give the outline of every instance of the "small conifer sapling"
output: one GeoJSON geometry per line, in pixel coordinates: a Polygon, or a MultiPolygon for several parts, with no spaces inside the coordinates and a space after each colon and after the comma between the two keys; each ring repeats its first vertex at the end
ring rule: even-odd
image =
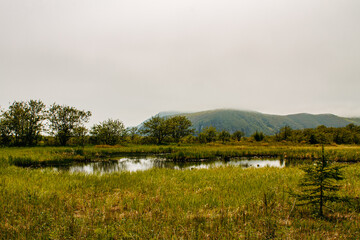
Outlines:
{"type": "Polygon", "coordinates": [[[315,207],[319,216],[324,216],[323,211],[324,205],[328,202],[335,202],[343,200],[335,193],[339,190],[341,186],[337,183],[339,180],[343,180],[343,175],[341,171],[342,166],[335,165],[328,161],[325,156],[324,150],[324,146],[322,146],[322,155],[321,159],[316,160],[314,164],[304,167],[305,174],[304,178],[300,182],[299,186],[303,191],[299,194],[295,194],[298,200],[298,205],[311,205],[315,207]]]}

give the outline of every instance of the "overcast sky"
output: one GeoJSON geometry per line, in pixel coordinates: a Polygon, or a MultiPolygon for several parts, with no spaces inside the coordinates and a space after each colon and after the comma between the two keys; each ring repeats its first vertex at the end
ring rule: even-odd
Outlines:
{"type": "Polygon", "coordinates": [[[360,0],[30,0],[0,0],[0,106],[6,109],[13,100],[42,99],[48,106],[54,102],[74,106],[80,109],[89,110],[93,113],[92,122],[96,123],[110,118],[122,120],[126,126],[136,125],[160,111],[197,111],[221,108],[252,110],[275,114],[286,114],[303,112],[316,113],[332,113],[344,116],[360,116],[360,0]]]}

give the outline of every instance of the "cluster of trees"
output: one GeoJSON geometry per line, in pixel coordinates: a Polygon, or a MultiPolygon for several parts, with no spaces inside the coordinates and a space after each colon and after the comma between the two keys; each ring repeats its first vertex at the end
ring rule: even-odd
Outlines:
{"type": "Polygon", "coordinates": [[[139,131],[145,136],[152,142],[156,142],[157,144],[161,144],[166,141],[179,142],[181,138],[193,134],[193,129],[191,128],[192,124],[188,118],[184,116],[177,116],[166,118],[161,117],[158,115],[144,122],[142,129],[139,131]]]}
{"type": "Polygon", "coordinates": [[[89,119],[92,112],[79,110],[73,107],[59,105],[55,103],[48,108],[46,106],[41,100],[31,100],[29,101],[16,101],[11,104],[7,110],[2,110],[0,117],[0,141],[1,145],[27,146],[31,146],[35,145],[43,138],[42,134],[47,133],[56,138],[60,145],[66,145],[66,144],[72,136],[87,134],[84,125],[89,119]]]}
{"type": "Polygon", "coordinates": [[[197,136],[196,140],[201,143],[205,143],[217,141],[227,142],[232,140],[239,141],[243,138],[249,141],[255,141],[280,142],[284,141],[296,143],[315,144],[330,144],[334,143],[339,144],[360,144],[360,126],[350,124],[345,127],[336,128],[334,127],[327,127],[323,125],[319,126],[316,128],[305,129],[295,130],[288,126],[281,128],[278,133],[274,135],[268,136],[261,132],[257,131],[250,136],[252,137],[245,137],[243,131],[237,131],[232,134],[226,131],[217,132],[214,127],[208,127],[203,129],[197,136]]]}
{"type": "Polygon", "coordinates": [[[274,136],[273,137],[275,141],[286,141],[299,143],[320,144],[328,144],[332,143],[341,144],[360,144],[360,127],[353,124],[350,124],[345,127],[337,128],[332,127],[328,127],[321,125],[316,128],[312,129],[308,129],[294,130],[287,126],[280,129],[279,133],[274,136]]]}
{"type": "Polygon", "coordinates": [[[113,145],[125,142],[142,143],[153,143],[160,144],[173,142],[177,143],[181,141],[191,143],[207,143],[217,141],[227,142],[231,140],[240,141],[244,134],[243,132],[237,131],[231,134],[226,130],[219,132],[213,127],[204,128],[200,133],[195,134],[191,121],[186,116],[161,117],[157,115],[144,122],[143,126],[139,129],[135,127],[129,128],[125,128],[124,124],[119,120],[109,119],[94,125],[89,130],[85,125],[89,120],[92,115],[90,111],[80,110],[70,106],[54,104],[48,107],[41,100],[31,100],[29,101],[14,101],[7,110],[2,110],[0,116],[0,145],[7,146],[33,146],[41,143],[47,145],[60,145],[64,146],[70,144],[74,145],[95,144],[113,145]]]}
{"type": "Polygon", "coordinates": [[[183,116],[176,116],[165,118],[157,115],[146,121],[138,132],[140,134],[143,136],[143,142],[145,143],[150,142],[159,144],[173,142],[180,143],[178,142],[193,143],[208,143],[218,141],[220,141],[224,143],[232,140],[236,141],[240,141],[243,136],[244,138],[244,133],[240,131],[236,131],[232,134],[225,130],[218,132],[215,127],[210,126],[205,128],[200,132],[196,133],[192,127],[192,123],[187,117],[183,116]]]}
{"type": "Polygon", "coordinates": [[[229,131],[223,130],[219,132],[214,127],[210,126],[205,128],[199,133],[198,134],[197,139],[199,143],[207,143],[211,142],[220,141],[224,143],[232,140],[236,141],[240,141],[243,136],[244,138],[244,133],[241,131],[236,131],[232,134],[231,135],[229,131]]]}
{"type": "MultiPolygon", "coordinates": [[[[70,144],[78,145],[91,144],[104,144],[113,145],[122,142],[128,132],[121,121],[109,119],[98,124],[96,124],[89,130],[85,125],[89,120],[92,115],[90,111],[79,110],[74,107],[63,105],[59,105],[55,103],[48,107],[41,100],[31,100],[29,101],[16,101],[11,104],[7,110],[2,110],[0,116],[0,145],[5,146],[32,146],[36,145],[41,141],[48,145],[60,145],[64,146],[70,144]]],[[[129,133],[134,135],[134,129],[130,129],[129,133]]]]}
{"type": "Polygon", "coordinates": [[[50,145],[60,145],[64,146],[68,144],[82,145],[87,144],[99,144],[114,145],[125,141],[163,144],[165,142],[179,142],[181,138],[191,135],[195,132],[191,127],[191,121],[183,116],[176,116],[168,118],[163,118],[157,115],[146,121],[140,130],[135,127],[126,129],[123,123],[119,120],[109,119],[94,125],[90,129],[86,128],[85,123],[87,123],[92,115],[90,111],[79,110],[70,106],[54,104],[48,107],[41,100],[32,100],[28,101],[16,101],[11,104],[8,109],[1,111],[0,118],[0,144],[4,146],[32,146],[36,145],[41,141],[45,142],[50,145]]]}
{"type": "MultiPolygon", "coordinates": [[[[0,112],[0,145],[7,146],[32,146],[36,145],[42,140],[42,144],[53,145],[65,145],[70,144],[74,145],[95,144],[115,145],[123,142],[142,143],[154,143],[159,144],[175,142],[198,143],[208,143],[218,141],[225,143],[231,141],[239,141],[246,137],[242,131],[236,131],[231,134],[228,130],[218,131],[213,127],[207,127],[196,133],[192,127],[191,121],[185,116],[162,117],[158,115],[151,118],[145,122],[141,127],[125,128],[124,124],[119,120],[109,119],[94,125],[89,130],[85,125],[89,120],[92,115],[90,111],[79,110],[74,107],[63,105],[59,105],[55,103],[48,107],[41,100],[32,100],[28,101],[16,101],[11,104],[9,108],[0,112]]],[[[262,141],[284,141],[300,143],[319,144],[326,144],[330,143],[343,144],[360,144],[360,127],[350,123],[348,126],[341,128],[328,128],[324,126],[320,126],[314,129],[293,130],[288,126],[283,127],[275,136],[266,136],[261,132],[256,131],[251,137],[246,138],[247,140],[262,141]]]]}

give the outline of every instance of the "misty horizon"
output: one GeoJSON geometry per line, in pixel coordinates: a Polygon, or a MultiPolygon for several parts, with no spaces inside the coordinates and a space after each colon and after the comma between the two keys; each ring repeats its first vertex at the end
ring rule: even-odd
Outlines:
{"type": "Polygon", "coordinates": [[[0,41],[0,106],[5,108],[14,100],[42,99],[46,104],[57,103],[91,111],[93,115],[91,121],[95,123],[111,118],[119,119],[129,126],[134,126],[158,112],[171,110],[192,112],[223,108],[251,110],[269,114],[287,115],[305,112],[315,114],[331,113],[339,116],[352,117],[360,116],[360,96],[357,91],[360,87],[360,27],[360,1],[355,0],[335,1],[322,0],[314,1],[309,0],[279,1],[249,0],[240,1],[230,0],[171,1],[157,0],[152,2],[141,0],[93,0],[33,1],[13,0],[0,2],[0,26],[2,30],[0,41]]]}

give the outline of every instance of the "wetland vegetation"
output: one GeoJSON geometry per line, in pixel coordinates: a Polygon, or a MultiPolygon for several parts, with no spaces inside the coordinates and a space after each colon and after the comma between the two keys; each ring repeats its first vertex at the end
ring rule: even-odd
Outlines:
{"type": "Polygon", "coordinates": [[[354,125],[341,128],[319,127],[315,129],[294,130],[285,125],[276,135],[267,136],[259,131],[248,137],[240,130],[232,133],[209,127],[198,133],[193,132],[186,117],[152,118],[141,128],[125,128],[121,121],[109,119],[88,129],[84,125],[92,113],[70,107],[53,104],[49,109],[40,101],[16,102],[3,112],[0,119],[1,146],[0,155],[0,239],[231,239],[356,239],[360,233],[360,147],[358,143],[359,127],[354,125]],[[297,206],[297,196],[290,193],[298,190],[298,184],[306,175],[301,164],[312,164],[323,159],[321,144],[325,144],[328,161],[343,172],[336,197],[348,201],[327,203],[322,210],[324,215],[319,218],[314,205],[297,206]],[[84,165],[92,166],[91,174],[81,171],[60,171],[42,167],[50,165],[70,167],[84,165]],[[126,171],[122,168],[134,158],[147,166],[153,165],[172,166],[146,169],[141,167],[126,171]],[[241,165],[248,159],[256,159],[259,166],[244,169],[241,165]],[[105,173],[96,170],[115,163],[110,168],[122,170],[105,173]],[[266,164],[263,160],[270,160],[277,163],[271,166],[259,167],[266,164]]]}
{"type": "Polygon", "coordinates": [[[0,226],[0,238],[5,239],[69,239],[89,238],[112,239],[147,239],[152,238],[219,239],[266,239],[270,238],[283,239],[333,239],[337,238],[356,239],[359,234],[360,203],[357,198],[360,192],[360,164],[351,164],[344,169],[344,179],[339,195],[351,197],[357,200],[350,204],[332,203],[324,210],[326,217],[318,218],[311,206],[294,206],[295,198],[288,193],[290,189],[294,189],[304,174],[298,167],[276,168],[269,167],[244,169],[240,167],[228,166],[206,169],[198,169],[178,171],[166,168],[132,172],[121,172],[102,175],[96,174],[91,175],[58,171],[22,168],[1,163],[0,172],[0,193],[1,197],[0,226]]]}
{"type": "MultiPolygon", "coordinates": [[[[348,202],[327,204],[322,219],[317,216],[315,206],[296,206],[296,197],[290,194],[291,190],[298,189],[298,184],[305,174],[299,165],[293,165],[283,168],[266,167],[245,169],[231,164],[208,168],[185,168],[181,171],[169,168],[155,168],[144,171],[123,171],[104,174],[95,171],[91,175],[75,171],[56,171],[49,169],[25,168],[16,166],[36,165],[77,161],[81,162],[96,159],[108,160],[121,155],[148,155],[159,154],[165,159],[175,156],[198,162],[226,156],[276,156],[285,159],[318,159],[321,155],[321,148],[317,146],[265,145],[259,143],[230,145],[214,143],[202,145],[183,145],[160,146],[156,145],[102,146],[87,146],[82,148],[60,147],[1,148],[0,181],[1,212],[0,217],[0,239],[37,239],[41,238],[56,239],[77,239],[82,238],[99,239],[138,239],[142,238],[169,239],[270,239],[333,239],[337,238],[354,239],[360,234],[360,202],[358,198],[360,191],[360,163],[336,163],[346,166],[338,195],[352,199],[348,202]]],[[[326,148],[334,160],[349,160],[360,152],[359,146],[326,146],[326,148]]]]}

